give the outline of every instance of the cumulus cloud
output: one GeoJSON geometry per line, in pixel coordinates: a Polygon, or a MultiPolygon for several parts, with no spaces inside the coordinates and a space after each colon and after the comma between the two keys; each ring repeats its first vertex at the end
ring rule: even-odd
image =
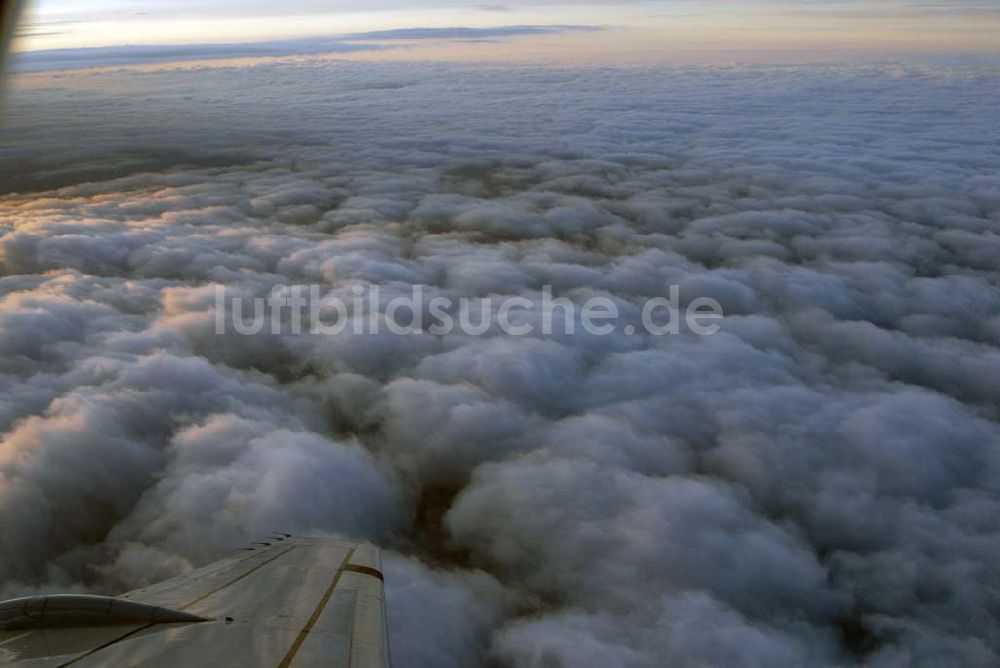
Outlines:
{"type": "Polygon", "coordinates": [[[302,61],[254,65],[32,75],[18,80],[0,164],[21,166],[0,200],[0,569],[4,594],[51,590],[115,592],[190,569],[268,531],[317,528],[384,544],[394,659],[400,666],[917,665],[994,666],[1000,659],[995,613],[1000,589],[1000,419],[995,379],[1000,358],[1000,280],[995,259],[1000,208],[994,74],[986,70],[840,66],[600,70],[302,61]],[[321,285],[324,293],[349,300],[355,283],[381,288],[381,306],[421,285],[426,298],[473,299],[526,297],[521,322],[543,323],[542,291],[574,303],[604,296],[640,334],[567,331],[510,338],[493,325],[482,334],[294,334],[288,320],[255,336],[216,333],[215,293],[264,298],[277,286],[321,285]],[[644,301],[664,296],[677,284],[684,304],[704,295],[720,301],[727,315],[716,336],[651,336],[639,329],[644,301]]]}

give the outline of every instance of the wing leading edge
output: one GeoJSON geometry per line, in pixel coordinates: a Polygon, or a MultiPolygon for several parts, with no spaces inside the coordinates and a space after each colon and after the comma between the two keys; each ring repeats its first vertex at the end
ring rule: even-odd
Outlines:
{"type": "Polygon", "coordinates": [[[0,630],[0,664],[48,667],[137,666],[229,666],[389,668],[380,555],[376,547],[319,536],[281,538],[179,577],[116,598],[206,620],[185,622],[127,621],[106,624],[22,626],[0,630]]]}

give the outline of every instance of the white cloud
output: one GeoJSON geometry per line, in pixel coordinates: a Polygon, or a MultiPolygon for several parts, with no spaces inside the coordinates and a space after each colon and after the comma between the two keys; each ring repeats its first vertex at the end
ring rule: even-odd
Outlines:
{"type": "Polygon", "coordinates": [[[11,177],[0,205],[0,512],[4,523],[0,567],[7,593],[72,588],[108,591],[191,567],[265,531],[314,527],[374,539],[400,551],[386,565],[400,665],[659,665],[663,662],[746,665],[919,665],[932,656],[971,666],[996,664],[1000,651],[995,625],[1000,477],[996,376],[1000,343],[1000,281],[994,256],[1000,211],[994,74],[984,70],[901,68],[542,69],[316,62],[39,76],[20,82],[0,160],[11,177]],[[275,285],[318,283],[347,299],[354,281],[378,284],[387,298],[420,283],[428,296],[538,296],[545,284],[572,300],[608,295],[628,322],[638,322],[643,301],[675,284],[722,301],[729,316],[710,339],[588,334],[504,338],[495,328],[485,336],[215,335],[214,287],[249,296],[266,296],[275,285]],[[412,610],[438,609],[427,628],[412,610]]]}

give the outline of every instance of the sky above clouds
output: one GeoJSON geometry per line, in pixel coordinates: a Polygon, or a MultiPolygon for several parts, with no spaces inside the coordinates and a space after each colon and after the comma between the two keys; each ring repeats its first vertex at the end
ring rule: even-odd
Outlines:
{"type": "Polygon", "coordinates": [[[485,60],[495,59],[633,61],[776,58],[787,60],[818,60],[847,55],[994,53],[1000,52],[1000,9],[993,1],[936,2],[932,0],[844,0],[796,2],[785,0],[721,0],[709,3],[680,0],[507,2],[468,3],[451,0],[422,1],[294,0],[278,4],[260,1],[211,0],[207,2],[39,0],[34,6],[19,49],[34,50],[157,44],[241,43],[325,37],[405,28],[492,28],[516,25],[583,25],[603,28],[593,32],[476,39],[425,41],[369,56],[485,60]]]}

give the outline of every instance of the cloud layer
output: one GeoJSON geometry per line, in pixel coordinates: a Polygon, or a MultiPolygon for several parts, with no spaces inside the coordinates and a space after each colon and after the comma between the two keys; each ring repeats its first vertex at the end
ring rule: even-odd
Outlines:
{"type": "Polygon", "coordinates": [[[20,80],[0,158],[13,174],[0,208],[0,577],[4,594],[73,588],[112,592],[183,571],[269,530],[322,529],[379,541],[393,549],[386,563],[395,659],[400,666],[899,665],[994,665],[999,661],[1000,445],[996,376],[1000,371],[1000,163],[995,116],[1000,96],[991,72],[884,67],[566,70],[305,62],[232,67],[45,75],[20,80]],[[354,282],[378,284],[388,296],[422,284],[428,296],[537,296],[545,284],[574,302],[606,295],[636,322],[643,302],[679,284],[684,294],[717,298],[728,313],[718,336],[415,336],[215,335],[214,287],[261,297],[277,284],[315,284],[345,296],[354,282]]]}
{"type": "Polygon", "coordinates": [[[459,27],[411,28],[352,33],[323,38],[306,38],[240,43],[173,44],[157,44],[35,50],[15,53],[13,57],[13,69],[21,73],[104,67],[118,67],[219,59],[258,58],[379,51],[388,48],[404,48],[404,44],[430,40],[478,42],[528,36],[550,35],[564,33],[601,31],[601,27],[576,25],[509,25],[486,28],[459,27]]]}

